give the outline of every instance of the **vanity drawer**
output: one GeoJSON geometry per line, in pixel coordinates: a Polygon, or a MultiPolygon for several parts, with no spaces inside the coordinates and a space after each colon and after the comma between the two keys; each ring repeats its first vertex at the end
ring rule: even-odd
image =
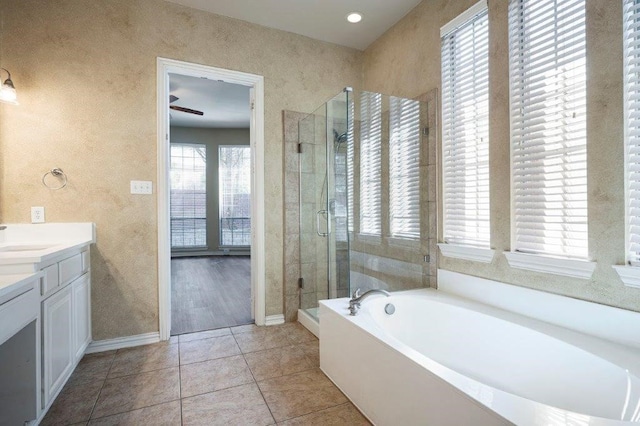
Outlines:
{"type": "Polygon", "coordinates": [[[82,252],[69,258],[63,260],[58,263],[59,269],[59,281],[61,286],[68,284],[83,273],[83,263],[82,252]]]}
{"type": "Polygon", "coordinates": [[[82,271],[83,273],[87,271],[90,267],[90,263],[89,252],[88,250],[81,253],[82,257],[82,271]]]}
{"type": "Polygon", "coordinates": [[[41,294],[44,295],[50,292],[56,288],[60,284],[59,277],[59,272],[58,265],[57,263],[47,267],[42,270],[44,275],[42,276],[41,294]]]}

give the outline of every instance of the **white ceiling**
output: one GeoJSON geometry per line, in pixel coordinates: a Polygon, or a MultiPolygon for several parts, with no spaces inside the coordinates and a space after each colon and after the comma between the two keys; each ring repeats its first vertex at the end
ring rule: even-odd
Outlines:
{"type": "Polygon", "coordinates": [[[303,35],[316,39],[363,50],[414,8],[422,0],[223,0],[167,0],[186,6],[246,21],[273,28],[303,35]],[[347,14],[354,11],[362,13],[365,18],[357,24],[348,23],[345,18],[347,14]]]}
{"type": "Polygon", "coordinates": [[[250,87],[207,79],[174,74],[169,74],[170,80],[170,94],[180,98],[169,105],[179,106],[201,111],[205,114],[201,116],[174,110],[170,110],[170,125],[181,127],[224,128],[249,128],[250,118],[250,87]]]}

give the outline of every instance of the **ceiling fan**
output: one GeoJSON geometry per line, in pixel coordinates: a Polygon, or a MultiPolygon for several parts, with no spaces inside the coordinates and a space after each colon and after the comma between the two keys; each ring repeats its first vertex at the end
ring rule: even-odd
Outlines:
{"type": "MultiPolygon", "coordinates": [[[[169,105],[170,109],[196,115],[202,116],[205,114],[201,111],[200,111],[188,108],[178,106],[174,105],[169,105]]],[[[169,100],[170,104],[178,100],[179,98],[173,95],[170,95],[169,100]]]]}

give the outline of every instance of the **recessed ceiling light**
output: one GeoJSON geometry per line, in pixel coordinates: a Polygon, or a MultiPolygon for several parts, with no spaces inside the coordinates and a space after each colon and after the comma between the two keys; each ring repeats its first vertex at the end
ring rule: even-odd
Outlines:
{"type": "Polygon", "coordinates": [[[349,13],[346,18],[348,22],[353,23],[357,23],[361,21],[363,17],[361,13],[355,12],[351,12],[353,13],[349,13]]]}

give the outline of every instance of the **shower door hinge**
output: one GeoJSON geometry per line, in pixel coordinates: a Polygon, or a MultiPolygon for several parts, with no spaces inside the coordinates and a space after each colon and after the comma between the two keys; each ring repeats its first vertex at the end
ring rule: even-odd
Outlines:
{"type": "Polygon", "coordinates": [[[253,101],[251,101],[251,105],[250,106],[251,110],[254,110],[255,108],[255,102],[253,101]]]}
{"type": "Polygon", "coordinates": [[[302,144],[300,143],[298,143],[297,148],[297,153],[301,154],[302,152],[302,144]]]}
{"type": "Polygon", "coordinates": [[[423,130],[423,136],[428,137],[429,135],[429,127],[424,127],[423,130]]]}
{"type": "Polygon", "coordinates": [[[304,278],[300,277],[299,279],[298,277],[298,287],[301,289],[305,288],[304,287],[304,278]]]}
{"type": "Polygon", "coordinates": [[[424,262],[426,263],[430,263],[430,255],[425,255],[424,258],[424,262]]]}

